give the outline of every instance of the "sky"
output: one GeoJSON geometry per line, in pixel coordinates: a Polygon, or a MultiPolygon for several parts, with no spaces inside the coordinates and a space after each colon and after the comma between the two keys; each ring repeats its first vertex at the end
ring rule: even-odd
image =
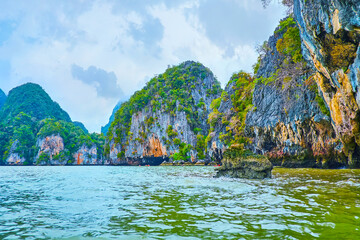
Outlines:
{"type": "Polygon", "coordinates": [[[55,101],[71,116],[72,120],[83,122],[90,132],[100,132],[100,128],[107,123],[113,109],[119,100],[124,100],[143,87],[152,77],[165,71],[168,66],[177,65],[187,60],[197,61],[210,68],[224,87],[233,73],[242,70],[252,73],[252,66],[257,60],[256,46],[269,38],[281,18],[285,17],[285,10],[276,0],[264,10],[260,0],[64,0],[1,0],[0,19],[0,88],[7,94],[12,88],[28,82],[40,84],[51,97],[55,101]]]}

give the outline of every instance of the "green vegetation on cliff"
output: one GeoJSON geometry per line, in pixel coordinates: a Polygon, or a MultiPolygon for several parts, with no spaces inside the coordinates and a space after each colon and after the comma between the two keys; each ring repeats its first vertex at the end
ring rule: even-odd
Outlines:
{"type": "Polygon", "coordinates": [[[274,33],[283,33],[283,37],[278,40],[276,46],[277,50],[282,54],[284,54],[287,58],[285,59],[287,63],[291,60],[292,62],[297,63],[304,60],[301,51],[301,44],[300,33],[296,23],[292,16],[289,17],[280,22],[280,28],[274,33]]]}
{"type": "Polygon", "coordinates": [[[4,163],[11,153],[17,153],[20,157],[26,159],[25,164],[32,164],[38,152],[37,141],[48,136],[55,135],[60,135],[64,140],[65,150],[62,154],[65,159],[72,159],[72,154],[75,152],[84,144],[88,146],[96,145],[100,154],[103,152],[104,137],[98,134],[87,134],[81,127],[71,121],[69,116],[57,103],[53,102],[49,96],[39,85],[28,83],[11,90],[3,108],[0,111],[0,164],[4,163]]]}
{"type": "Polygon", "coordinates": [[[284,89],[291,87],[295,81],[297,77],[303,74],[308,71],[305,60],[302,55],[300,32],[298,27],[292,15],[280,21],[279,25],[276,29],[274,33],[275,38],[277,39],[276,44],[276,53],[272,52],[273,50],[268,46],[268,42],[265,42],[260,48],[262,53],[259,57],[258,62],[254,69],[255,75],[261,66],[262,59],[265,55],[266,52],[271,52],[272,55],[278,56],[276,61],[281,61],[279,62],[266,62],[265,64],[271,65],[276,64],[272,67],[277,70],[267,77],[260,75],[256,81],[262,83],[266,85],[270,84],[278,86],[284,89]]]}
{"type": "MultiPolygon", "coordinates": [[[[225,132],[221,132],[219,136],[220,140],[226,145],[229,146],[236,143],[246,143],[247,139],[244,135],[245,122],[247,113],[252,109],[252,97],[253,91],[255,84],[254,78],[249,74],[242,71],[238,73],[234,73],[227,85],[226,89],[229,90],[223,92],[220,98],[213,100],[211,105],[212,111],[209,115],[208,119],[211,129],[215,129],[217,125],[222,125],[226,130],[225,132]],[[227,115],[223,112],[219,112],[219,108],[222,102],[226,102],[227,101],[231,101],[231,114],[227,115]]],[[[210,132],[207,140],[209,140],[210,132]]]]}
{"type": "MultiPolygon", "coordinates": [[[[187,122],[195,136],[198,134],[207,135],[207,129],[204,129],[204,123],[203,119],[207,119],[208,110],[205,101],[200,95],[208,98],[214,96],[218,96],[222,90],[220,84],[215,80],[208,81],[209,78],[213,79],[214,77],[211,71],[199,63],[189,61],[176,66],[169,68],[162,74],[160,74],[150,80],[142,90],[138,91],[126,102],[122,104],[117,112],[107,135],[107,142],[113,141],[121,146],[120,152],[126,151],[125,150],[131,140],[132,134],[130,130],[132,119],[137,114],[142,111],[146,112],[147,116],[145,120],[141,135],[137,137],[138,142],[142,143],[146,140],[149,129],[155,126],[159,125],[157,113],[169,113],[171,117],[176,118],[179,113],[185,113],[187,122]],[[214,85],[212,81],[216,81],[214,85]]],[[[189,158],[189,149],[185,142],[181,142],[177,136],[182,134],[174,130],[173,126],[158,126],[162,128],[165,134],[159,137],[168,145],[177,146],[179,152],[172,158],[185,160],[189,158]]],[[[198,151],[202,158],[205,150],[201,147],[197,147],[198,151]]],[[[107,145],[105,149],[106,154],[109,154],[110,146],[107,145]]]]}
{"type": "Polygon", "coordinates": [[[105,140],[105,136],[96,133],[88,134],[80,127],[71,122],[67,122],[62,120],[57,121],[53,119],[43,119],[39,124],[39,130],[36,137],[43,138],[53,135],[58,135],[63,138],[64,142],[64,149],[65,147],[64,156],[68,159],[72,159],[72,155],[83,145],[85,145],[89,148],[96,144],[97,148],[98,154],[102,155],[103,151],[103,147],[105,140]]]}

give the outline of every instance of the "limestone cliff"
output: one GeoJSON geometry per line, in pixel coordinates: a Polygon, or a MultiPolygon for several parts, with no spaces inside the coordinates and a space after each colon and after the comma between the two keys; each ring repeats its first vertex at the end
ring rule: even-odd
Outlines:
{"type": "Polygon", "coordinates": [[[213,122],[213,114],[217,115],[211,133],[208,137],[208,144],[209,152],[213,158],[220,160],[225,149],[232,144],[240,143],[255,153],[267,156],[273,164],[291,167],[338,167],[346,165],[341,151],[342,145],[338,140],[328,115],[328,110],[325,105],[323,99],[319,94],[315,80],[316,76],[315,72],[305,60],[301,52],[301,45],[299,29],[291,16],[282,20],[274,33],[262,47],[262,53],[259,58],[259,62],[255,67],[256,72],[254,77],[244,73],[233,76],[225,90],[218,109],[215,109],[209,117],[209,121],[213,122]]]}
{"type": "Polygon", "coordinates": [[[67,159],[63,157],[60,157],[60,155],[64,150],[64,143],[63,139],[59,134],[55,135],[53,133],[53,135],[45,137],[46,138],[39,138],[37,141],[37,146],[39,149],[37,156],[35,157],[35,161],[34,161],[36,165],[64,165],[67,163],[67,159]]]}
{"type": "Polygon", "coordinates": [[[16,151],[17,147],[18,149],[19,142],[20,141],[16,140],[11,144],[11,147],[9,151],[9,154],[6,160],[6,164],[9,165],[23,165],[25,162],[25,158],[18,153],[16,151]]]}
{"type": "Polygon", "coordinates": [[[75,165],[99,165],[103,164],[103,162],[102,157],[98,155],[97,146],[95,145],[91,145],[93,146],[89,147],[84,144],[81,147],[73,156],[75,160],[73,163],[75,165]]]}
{"type": "Polygon", "coordinates": [[[301,52],[299,29],[291,16],[281,21],[280,26],[275,30],[275,34],[271,36],[266,44],[265,54],[262,58],[256,76],[259,80],[254,90],[253,99],[254,110],[248,113],[246,121],[246,133],[250,140],[248,147],[257,153],[266,155],[274,164],[291,167],[338,167],[344,164],[337,150],[341,145],[337,140],[328,115],[328,110],[324,104],[314,80],[315,76],[310,64],[306,63],[301,52]]]}
{"type": "Polygon", "coordinates": [[[360,167],[360,120],[359,111],[360,97],[359,93],[360,69],[360,5],[358,0],[349,0],[345,1],[335,0],[314,0],[310,1],[302,0],[294,0],[294,14],[300,28],[300,33],[303,45],[303,52],[310,64],[317,70],[314,79],[319,87],[321,94],[330,110],[331,120],[336,136],[340,139],[341,143],[339,150],[346,155],[349,166],[356,167],[360,167]]]}
{"type": "Polygon", "coordinates": [[[207,119],[211,102],[220,95],[221,91],[220,85],[210,70],[198,63],[189,61],[168,69],[164,72],[151,80],[142,90],[135,93],[127,102],[123,103],[117,113],[108,133],[105,151],[109,160],[109,164],[133,165],[138,164],[158,164],[165,160],[176,161],[194,161],[206,158],[204,141],[208,131],[207,119]]]}
{"type": "Polygon", "coordinates": [[[254,79],[251,75],[244,72],[240,72],[233,75],[219,98],[214,100],[211,105],[212,112],[209,115],[208,121],[210,125],[210,130],[206,140],[208,155],[214,160],[219,162],[223,157],[224,151],[232,144],[246,143],[245,142],[243,131],[245,126],[246,113],[253,108],[252,101],[253,89],[255,84],[254,79]]]}
{"type": "Polygon", "coordinates": [[[102,157],[98,155],[97,145],[93,144],[89,146],[87,144],[83,144],[71,155],[67,154],[69,150],[64,143],[64,139],[58,134],[52,134],[51,136],[47,136],[43,138],[39,138],[37,141],[38,153],[34,160],[34,165],[96,165],[103,164],[102,157]]]}

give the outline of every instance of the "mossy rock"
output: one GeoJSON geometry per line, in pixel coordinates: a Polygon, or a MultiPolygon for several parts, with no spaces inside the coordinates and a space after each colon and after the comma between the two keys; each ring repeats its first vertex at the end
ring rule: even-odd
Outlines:
{"type": "Polygon", "coordinates": [[[235,147],[231,147],[231,148],[224,152],[224,158],[222,161],[222,166],[217,169],[216,177],[228,177],[237,178],[258,179],[271,178],[271,171],[273,167],[272,163],[264,156],[260,155],[254,155],[251,151],[247,150],[243,150],[235,147]]]}

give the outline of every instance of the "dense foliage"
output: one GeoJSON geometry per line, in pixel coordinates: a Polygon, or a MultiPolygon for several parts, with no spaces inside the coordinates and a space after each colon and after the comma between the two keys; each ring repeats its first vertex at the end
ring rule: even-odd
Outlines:
{"type": "Polygon", "coordinates": [[[47,118],[52,118],[67,121],[71,121],[69,116],[56,102],[52,101],[50,97],[39,85],[31,83],[27,83],[11,90],[3,107],[0,111],[0,120],[10,120],[21,112],[23,112],[39,120],[47,118]]]}
{"type": "Polygon", "coordinates": [[[289,17],[280,22],[280,28],[275,32],[278,33],[282,33],[283,31],[283,37],[278,40],[276,47],[279,52],[283,54],[287,57],[286,61],[288,62],[293,61],[291,62],[297,63],[301,61],[303,61],[303,59],[301,51],[301,45],[300,32],[295,21],[292,16],[289,17]]]}
{"type": "Polygon", "coordinates": [[[78,126],[79,127],[87,134],[89,133],[87,129],[86,128],[83,123],[77,121],[73,121],[74,125],[78,126]]]}
{"type": "MultiPolygon", "coordinates": [[[[13,145],[16,149],[12,149],[15,152],[20,154],[20,157],[24,157],[25,159],[29,159],[36,154],[36,149],[35,145],[36,141],[36,136],[38,128],[36,120],[30,116],[22,112],[21,111],[18,115],[6,122],[0,122],[0,164],[8,157],[13,145]]],[[[27,163],[30,164],[29,160],[27,163]]]]}

